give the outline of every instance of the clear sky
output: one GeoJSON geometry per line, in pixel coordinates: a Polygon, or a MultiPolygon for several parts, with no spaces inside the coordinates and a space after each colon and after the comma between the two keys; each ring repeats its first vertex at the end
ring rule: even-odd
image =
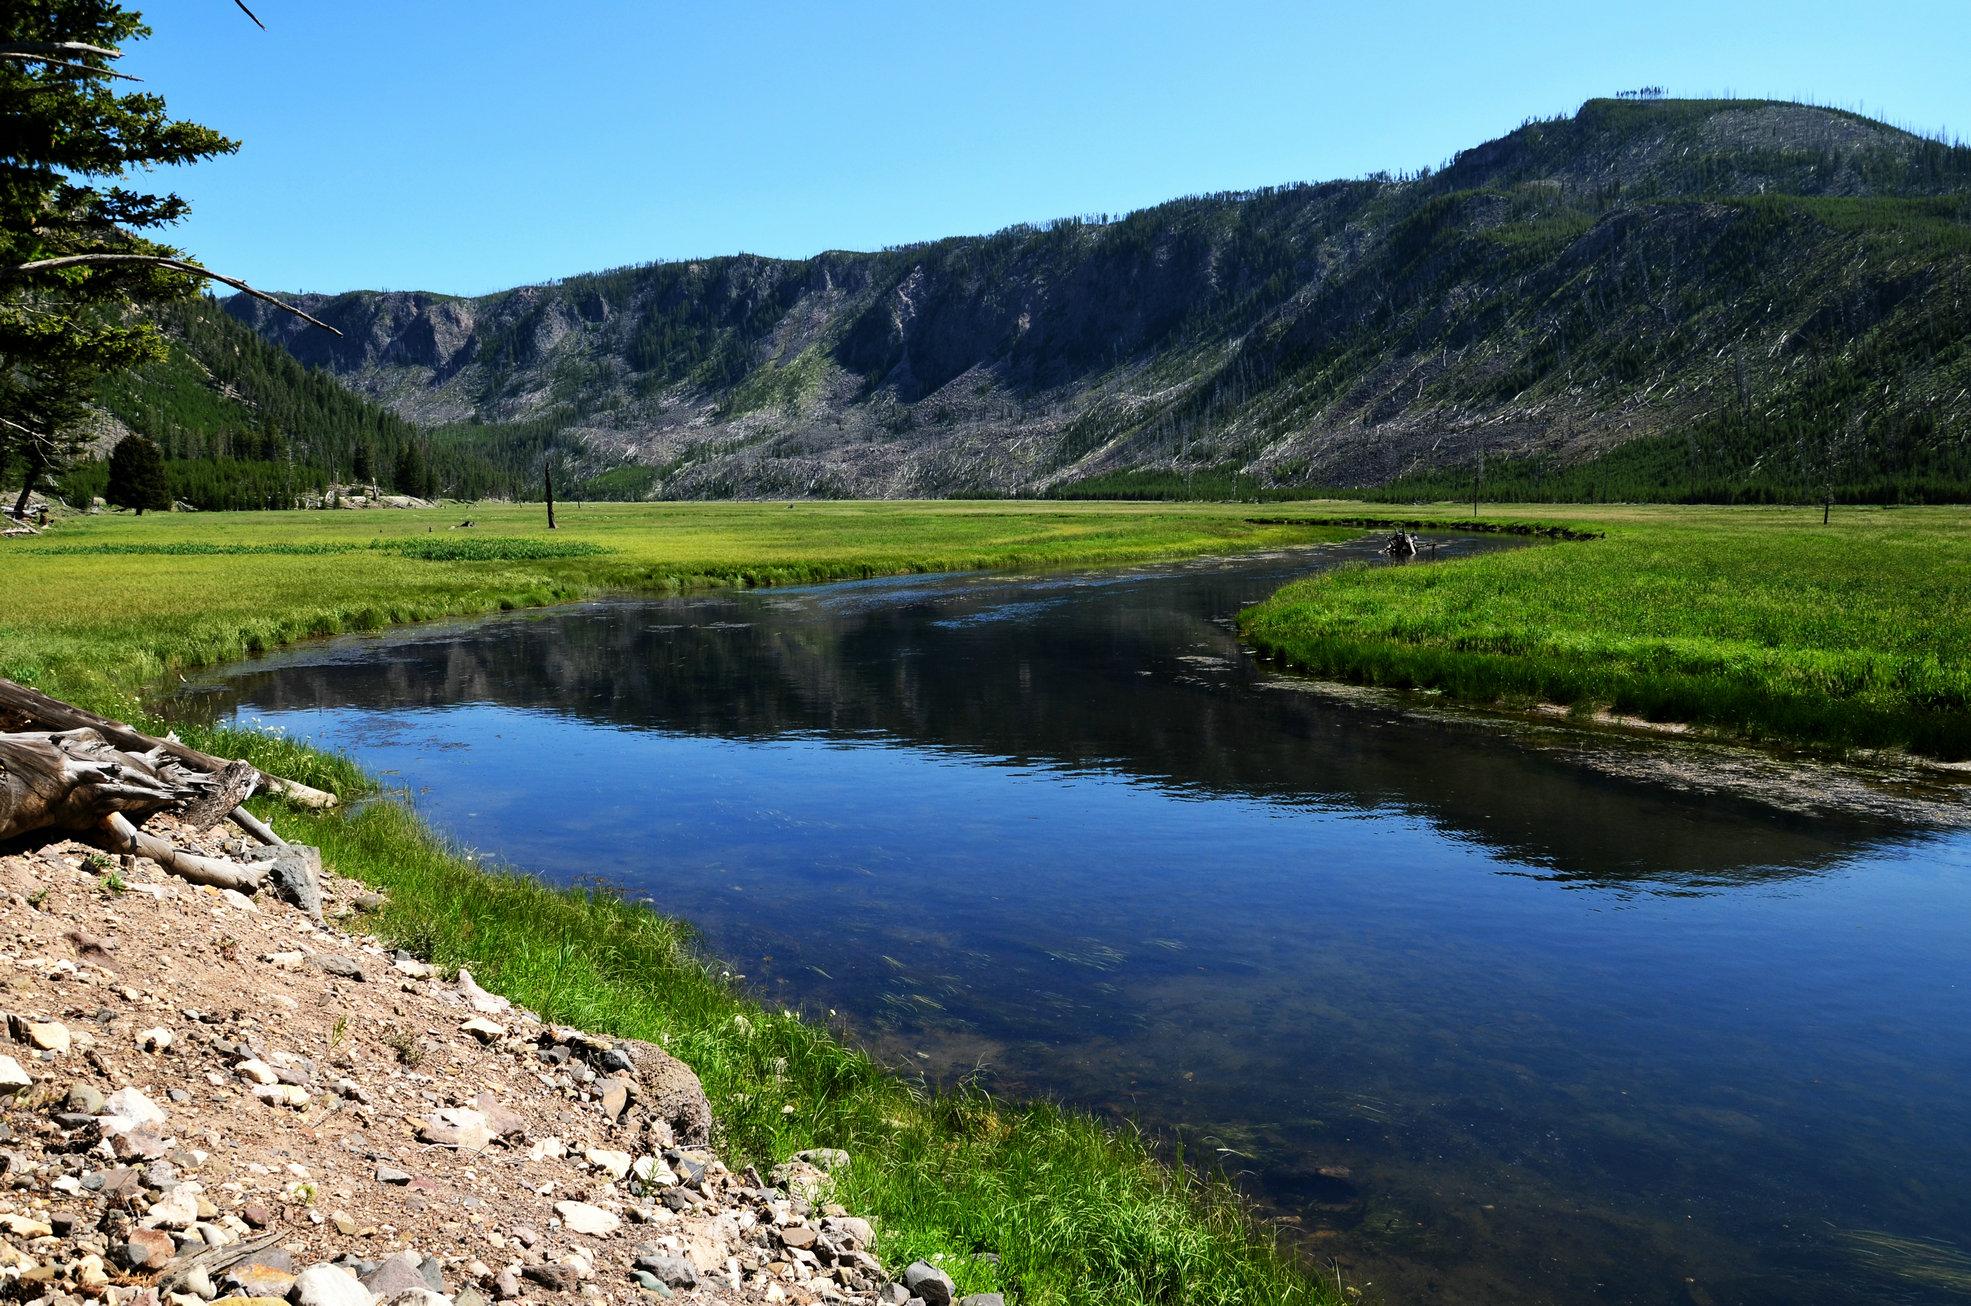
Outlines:
{"type": "Polygon", "coordinates": [[[281,290],[425,289],[472,294],[623,264],[742,251],[797,257],[830,248],[871,248],[1081,213],[1125,211],[1180,195],[1431,166],[1530,117],[1573,111],[1583,99],[1649,84],[1679,95],[1726,94],[1808,98],[1971,139],[1971,0],[1719,0],[1324,3],[1029,2],[974,4],[737,0],[701,3],[247,0],[270,30],[260,31],[228,0],[161,0],[143,10],[157,33],[121,62],[183,115],[242,140],[239,155],[163,176],[195,209],[174,238],[214,268],[281,290]]]}

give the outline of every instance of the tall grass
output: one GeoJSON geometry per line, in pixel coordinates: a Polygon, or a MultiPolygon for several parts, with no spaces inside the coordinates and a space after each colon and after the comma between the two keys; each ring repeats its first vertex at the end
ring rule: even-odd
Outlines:
{"type": "Polygon", "coordinates": [[[1481,556],[1435,566],[1342,570],[1299,581],[1242,615],[1241,632],[1266,653],[1320,674],[1391,686],[1429,688],[1472,702],[1552,702],[1705,726],[1730,734],[1828,747],[1894,747],[1954,760],[1971,752],[1971,512],[1961,509],[1840,509],[1824,527],[1817,509],[1604,509],[1573,507],[1518,515],[1606,529],[1606,538],[1481,556]]]}

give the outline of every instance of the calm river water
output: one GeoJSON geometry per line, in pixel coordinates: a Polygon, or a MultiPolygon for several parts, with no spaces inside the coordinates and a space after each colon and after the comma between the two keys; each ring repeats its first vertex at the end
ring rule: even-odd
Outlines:
{"type": "Polygon", "coordinates": [[[953,576],[586,606],[325,643],[240,667],[205,688],[216,708],[313,738],[402,779],[435,822],[484,851],[564,881],[602,877],[700,924],[710,943],[774,1001],[838,1019],[887,1060],[1130,1115],[1223,1158],[1270,1214],[1371,1297],[1397,1302],[1847,1303],[1961,1301],[1971,1289],[1971,837],[1771,809],[1604,773],[1520,734],[1311,693],[1243,656],[1229,619],[1289,577],[1369,551],[1356,544],[1254,558],[1071,574],[953,576]]]}

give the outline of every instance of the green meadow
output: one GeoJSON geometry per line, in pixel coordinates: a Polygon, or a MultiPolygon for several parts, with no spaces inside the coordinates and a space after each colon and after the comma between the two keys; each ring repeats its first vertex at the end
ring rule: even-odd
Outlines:
{"type": "MultiPolygon", "coordinates": [[[[1891,748],[1954,761],[1971,755],[1971,511],[1961,507],[1836,508],[1825,526],[1818,507],[1485,506],[1481,519],[1567,526],[1605,538],[1553,543],[1435,565],[1346,569],[1301,580],[1241,615],[1241,632],[1266,654],[1314,674],[1370,684],[1431,690],[1470,703],[1519,707],[1550,703],[1697,726],[1725,735],[1831,749],[1891,748]]],[[[1383,509],[1426,523],[1468,519],[1467,508],[1383,509]]]]}
{"type": "Polygon", "coordinates": [[[1247,523],[1236,505],[1004,503],[777,502],[561,505],[551,533],[540,505],[485,505],[448,509],[123,515],[73,518],[42,538],[0,540],[6,599],[0,611],[0,675],[96,705],[122,701],[172,674],[267,651],[299,639],[548,603],[608,592],[659,592],[693,587],[800,583],[921,572],[1123,562],[1298,544],[1351,532],[1247,523]]]}

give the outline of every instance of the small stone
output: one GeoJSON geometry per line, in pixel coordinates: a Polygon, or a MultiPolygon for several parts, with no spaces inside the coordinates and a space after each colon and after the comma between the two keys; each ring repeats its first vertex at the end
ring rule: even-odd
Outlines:
{"type": "Polygon", "coordinates": [[[221,898],[227,905],[239,910],[257,914],[258,908],[252,899],[234,889],[223,889],[220,894],[221,898]]]}
{"type": "Polygon", "coordinates": [[[484,1150],[492,1141],[494,1136],[483,1113],[471,1108],[448,1108],[436,1112],[420,1127],[419,1138],[429,1144],[447,1146],[475,1152],[484,1150]]]}
{"type": "Polygon", "coordinates": [[[692,1261],[684,1256],[667,1255],[640,1256],[635,1260],[638,1268],[649,1273],[666,1286],[690,1290],[697,1286],[698,1276],[696,1268],[692,1261]]]}
{"type": "Polygon", "coordinates": [[[466,1286],[453,1297],[454,1306],[488,1306],[486,1297],[477,1289],[471,1286],[466,1286]]]}
{"type": "Polygon", "coordinates": [[[373,1295],[353,1274],[339,1266],[323,1263],[310,1266],[295,1278],[291,1297],[296,1306],[372,1306],[373,1295]]]}
{"type": "Polygon", "coordinates": [[[146,1125],[164,1125],[168,1120],[167,1114],[139,1090],[127,1086],[111,1094],[104,1100],[101,1128],[105,1135],[120,1133],[146,1125]]]}
{"type": "Polygon", "coordinates": [[[346,1237],[355,1236],[359,1227],[356,1221],[345,1212],[338,1211],[332,1214],[330,1218],[338,1233],[346,1237]]]}
{"type": "Polygon", "coordinates": [[[509,1231],[509,1236],[520,1243],[524,1248],[532,1249],[540,1242],[541,1236],[535,1228],[527,1224],[515,1224],[509,1231]]]}
{"type": "Polygon", "coordinates": [[[605,1115],[612,1123],[618,1119],[628,1104],[630,1087],[626,1081],[612,1078],[602,1080],[595,1085],[605,1115]]]}
{"type": "Polygon", "coordinates": [[[264,1229],[272,1223],[274,1218],[270,1210],[264,1206],[256,1204],[247,1204],[240,1209],[241,1219],[250,1226],[256,1229],[264,1229]]]}
{"type": "Polygon", "coordinates": [[[190,1103],[192,1099],[191,1094],[183,1089],[174,1088],[169,1091],[167,1096],[173,1103],[182,1105],[190,1103]]]}
{"type": "Polygon", "coordinates": [[[566,1227],[573,1232],[593,1236],[604,1237],[614,1235],[621,1226],[620,1219],[609,1212],[587,1203],[572,1201],[555,1202],[554,1208],[566,1227]]]}
{"type": "Polygon", "coordinates": [[[503,1269],[494,1277],[493,1286],[496,1295],[502,1300],[511,1300],[519,1297],[522,1291],[520,1274],[517,1267],[510,1266],[503,1269]]]}
{"type": "Polygon", "coordinates": [[[363,983],[367,978],[360,964],[354,960],[337,953],[323,951],[311,954],[310,960],[320,969],[329,974],[363,983]]]}
{"type": "Polygon", "coordinates": [[[381,1183],[396,1185],[408,1185],[412,1178],[412,1174],[380,1162],[376,1167],[375,1176],[376,1180],[381,1183]]]}
{"type": "Polygon", "coordinates": [[[848,1169],[851,1164],[850,1154],[844,1150],[832,1148],[820,1148],[799,1151],[794,1154],[793,1160],[805,1162],[831,1174],[848,1169]]]}
{"type": "Polygon", "coordinates": [[[605,1172],[614,1180],[621,1180],[630,1173],[632,1160],[627,1152],[608,1149],[590,1147],[585,1149],[584,1155],[590,1164],[605,1172]]]}
{"type": "Polygon", "coordinates": [[[416,1252],[407,1250],[388,1257],[372,1271],[362,1277],[362,1285],[383,1301],[412,1290],[426,1291],[428,1287],[420,1268],[422,1259],[416,1252]]]}
{"type": "Polygon", "coordinates": [[[487,992],[478,985],[468,970],[462,968],[458,973],[458,991],[474,1011],[486,1015],[497,1015],[507,1010],[511,1005],[508,999],[487,992]]]}
{"type": "Polygon", "coordinates": [[[312,1096],[305,1088],[285,1083],[255,1085],[252,1091],[255,1097],[270,1104],[304,1109],[312,1100],[312,1096]]]}
{"type": "Polygon", "coordinates": [[[198,1220],[197,1195],[188,1186],[179,1184],[160,1196],[140,1222],[141,1228],[152,1229],[187,1230],[198,1220]]]}
{"type": "Polygon", "coordinates": [[[93,1128],[96,1124],[96,1118],[91,1114],[64,1111],[55,1114],[52,1119],[58,1127],[66,1131],[71,1131],[84,1128],[93,1128]]]}
{"type": "Polygon", "coordinates": [[[147,1188],[164,1188],[178,1182],[178,1175],[175,1167],[169,1160],[160,1160],[153,1163],[142,1172],[142,1182],[147,1188]]]}
{"type": "Polygon", "coordinates": [[[201,1265],[194,1265],[185,1275],[183,1279],[184,1285],[200,1298],[207,1301],[214,1299],[218,1294],[218,1290],[205,1267],[201,1265]]]}
{"type": "Polygon", "coordinates": [[[66,1110],[93,1116],[101,1112],[104,1104],[104,1095],[92,1084],[78,1081],[70,1085],[65,1102],[66,1110]]]}
{"type": "Polygon", "coordinates": [[[57,1021],[56,1022],[30,1023],[28,1027],[28,1040],[32,1046],[42,1050],[65,1054],[70,1049],[70,1035],[66,1027],[57,1021]]]}
{"type": "Polygon", "coordinates": [[[955,1295],[955,1285],[948,1274],[927,1262],[920,1260],[909,1265],[904,1271],[904,1283],[914,1297],[922,1298],[927,1306],[952,1306],[955,1295]]]}
{"type": "MultiPolygon", "coordinates": [[[[146,1124],[111,1136],[112,1151],[117,1159],[125,1161],[158,1159],[170,1150],[170,1141],[162,1135],[158,1125],[146,1124]]],[[[108,1117],[98,1117],[98,1127],[106,1132],[108,1117]]]]}
{"type": "Polygon", "coordinates": [[[136,1046],[140,1051],[153,1053],[162,1052],[171,1047],[173,1040],[172,1032],[167,1028],[160,1026],[143,1031],[136,1036],[136,1046]]]}
{"type": "Polygon", "coordinates": [[[50,1235],[53,1227],[47,1222],[29,1216],[10,1214],[0,1214],[0,1228],[16,1237],[28,1239],[50,1235]]]}
{"type": "Polygon", "coordinates": [[[528,1280],[550,1291],[561,1292],[573,1290],[579,1284],[579,1274],[575,1267],[563,1263],[523,1267],[521,1273],[528,1280]]]}
{"type": "Polygon", "coordinates": [[[451,1298],[426,1288],[416,1288],[395,1294],[387,1299],[387,1303],[380,1300],[379,1306],[455,1306],[451,1298]]]}
{"type": "Polygon", "coordinates": [[[526,1133],[526,1121],[516,1112],[500,1104],[491,1091],[481,1091],[474,1101],[474,1107],[484,1115],[488,1126],[497,1138],[524,1138],[526,1133]]]}
{"type": "Polygon", "coordinates": [[[817,1232],[814,1228],[803,1225],[782,1227],[779,1232],[782,1244],[791,1249],[812,1249],[817,1239],[817,1232]]]}
{"type": "Polygon", "coordinates": [[[271,1085],[280,1081],[279,1072],[273,1066],[258,1058],[250,1058],[239,1063],[234,1067],[236,1073],[258,1085],[271,1085]]]}
{"type": "Polygon", "coordinates": [[[442,1294],[446,1291],[443,1276],[443,1262],[434,1256],[426,1256],[418,1267],[427,1287],[433,1292],[442,1294]]]}
{"type": "Polygon", "coordinates": [[[507,1029],[480,1015],[466,1021],[459,1026],[461,1032],[469,1033],[483,1045],[500,1041],[507,1036],[507,1029]]]}
{"type": "Polygon", "coordinates": [[[1005,1301],[1002,1294],[994,1293],[970,1294],[959,1299],[958,1306],[1005,1306],[1005,1301]]]}
{"type": "Polygon", "coordinates": [[[237,1287],[244,1295],[282,1299],[292,1291],[297,1276],[287,1270],[257,1263],[235,1264],[227,1270],[221,1279],[224,1284],[237,1287]]]}
{"type": "Polygon", "coordinates": [[[168,1234],[156,1229],[137,1229],[128,1234],[128,1241],[116,1249],[115,1256],[119,1263],[134,1271],[160,1268],[172,1260],[176,1252],[176,1244],[168,1234]]]}
{"type": "Polygon", "coordinates": [[[874,1240],[873,1230],[865,1220],[851,1216],[825,1218],[822,1227],[837,1243],[846,1242],[856,1249],[866,1249],[874,1240]]]}
{"type": "Polygon", "coordinates": [[[7,1056],[0,1056],[0,1094],[15,1094],[33,1085],[33,1080],[14,1058],[7,1056]]]}

